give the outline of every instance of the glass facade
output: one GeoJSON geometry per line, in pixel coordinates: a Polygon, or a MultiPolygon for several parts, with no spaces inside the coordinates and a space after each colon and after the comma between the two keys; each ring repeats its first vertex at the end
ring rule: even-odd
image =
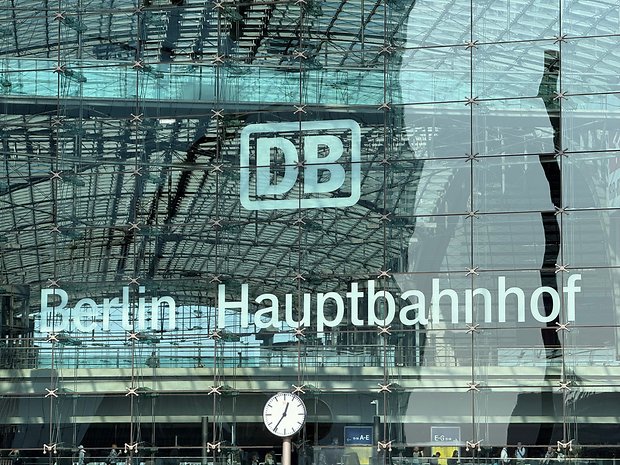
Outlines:
{"type": "Polygon", "coordinates": [[[263,406],[277,392],[292,392],[302,397],[308,414],[302,430],[293,436],[293,465],[408,465],[609,463],[619,454],[620,178],[620,16],[617,0],[222,0],[5,0],[0,7],[0,339],[0,465],[138,464],[151,465],[269,465],[282,462],[283,444],[263,423],[263,406]]]}

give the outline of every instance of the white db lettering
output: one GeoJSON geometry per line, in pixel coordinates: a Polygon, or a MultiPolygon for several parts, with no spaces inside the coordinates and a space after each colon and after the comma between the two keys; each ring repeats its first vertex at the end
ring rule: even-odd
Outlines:
{"type": "Polygon", "coordinates": [[[241,165],[240,174],[240,194],[243,207],[250,210],[345,207],[353,205],[359,200],[361,191],[360,144],[361,138],[359,125],[351,120],[326,121],[294,123],[269,123],[248,125],[241,133],[240,152],[241,165]]]}

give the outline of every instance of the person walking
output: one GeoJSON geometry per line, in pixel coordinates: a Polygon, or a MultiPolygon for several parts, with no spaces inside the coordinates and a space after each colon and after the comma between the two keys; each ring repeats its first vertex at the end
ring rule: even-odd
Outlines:
{"type": "Polygon", "coordinates": [[[9,457],[11,460],[11,464],[14,465],[22,465],[23,461],[20,455],[20,453],[19,449],[14,449],[9,453],[9,457]]]}
{"type": "Polygon", "coordinates": [[[548,446],[546,453],[543,460],[542,461],[542,465],[548,465],[554,461],[555,457],[555,452],[553,447],[552,446],[548,446]]]}
{"type": "Polygon", "coordinates": [[[522,444],[521,442],[518,442],[517,445],[515,452],[515,456],[517,464],[522,464],[526,457],[526,449],[522,444]]]}
{"type": "Polygon", "coordinates": [[[111,465],[116,464],[118,456],[119,456],[119,452],[116,444],[111,444],[111,449],[107,457],[106,458],[105,462],[107,465],[111,465]]]}
{"type": "Polygon", "coordinates": [[[86,452],[83,445],[79,445],[78,448],[78,465],[85,465],[86,459],[86,452]]]}
{"type": "Polygon", "coordinates": [[[507,446],[504,446],[501,451],[500,456],[500,465],[509,465],[510,463],[510,458],[508,452],[507,446]]]}

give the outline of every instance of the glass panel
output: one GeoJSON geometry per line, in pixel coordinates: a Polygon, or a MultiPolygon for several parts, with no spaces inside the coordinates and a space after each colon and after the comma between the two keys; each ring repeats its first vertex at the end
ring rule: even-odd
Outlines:
{"type": "Polygon", "coordinates": [[[407,36],[408,46],[422,46],[462,44],[470,40],[470,25],[471,21],[470,4],[467,0],[459,0],[452,2],[443,0],[439,2],[416,2],[410,12],[407,27],[407,36]]]}
{"type": "Polygon", "coordinates": [[[617,113],[620,106],[620,100],[617,96],[613,95],[575,95],[565,99],[562,104],[562,124],[563,132],[562,145],[566,151],[591,151],[616,150],[620,147],[620,142],[616,137],[618,125],[617,113]]]}
{"type": "Polygon", "coordinates": [[[414,150],[416,158],[457,158],[466,157],[471,151],[471,132],[469,127],[470,115],[469,107],[465,106],[464,102],[454,103],[423,105],[415,105],[405,106],[402,110],[410,147],[414,150]]]}
{"type": "Polygon", "coordinates": [[[592,153],[574,154],[561,160],[563,174],[562,178],[564,195],[564,204],[574,208],[607,208],[620,206],[620,155],[616,152],[608,153],[592,153]]]}
{"type": "Polygon", "coordinates": [[[609,37],[585,38],[578,40],[570,40],[563,44],[562,52],[563,56],[562,81],[562,87],[571,93],[594,93],[618,91],[619,86],[614,74],[614,65],[619,59],[618,50],[619,40],[617,36],[609,37]]]}
{"type": "Polygon", "coordinates": [[[571,211],[569,215],[563,215],[563,238],[564,245],[563,261],[577,267],[601,266],[606,267],[618,266],[620,258],[618,254],[618,234],[620,230],[620,210],[586,211],[571,211]]]}
{"type": "MultiPolygon", "coordinates": [[[[473,81],[474,87],[473,94],[481,99],[501,99],[509,97],[535,97],[540,95],[541,78],[545,64],[545,55],[551,51],[555,51],[559,48],[554,42],[539,41],[534,43],[498,44],[480,45],[474,49],[474,70],[473,81]]],[[[526,104],[531,102],[522,102],[526,104]]]]}
{"type": "Polygon", "coordinates": [[[470,53],[462,46],[456,47],[428,48],[403,49],[399,78],[399,83],[402,93],[402,104],[451,101],[459,99],[465,99],[470,93],[469,81],[471,80],[471,60],[470,53]]]}
{"type": "Polygon", "coordinates": [[[422,160],[417,163],[419,167],[417,173],[418,187],[415,193],[416,199],[415,207],[406,213],[418,215],[449,214],[463,214],[470,210],[469,199],[471,187],[470,180],[470,166],[465,159],[441,159],[439,160],[422,160]]]}
{"type": "Polygon", "coordinates": [[[484,4],[473,3],[473,15],[475,19],[474,28],[474,37],[482,42],[510,42],[544,38],[551,38],[558,35],[559,25],[558,17],[559,13],[558,5],[540,0],[524,3],[515,3],[508,0],[493,0],[484,4]]]}
{"type": "Polygon", "coordinates": [[[570,0],[562,3],[562,29],[564,34],[581,37],[586,36],[609,34],[613,34],[617,33],[619,25],[619,18],[614,14],[615,8],[615,3],[611,0],[605,0],[592,4],[586,0],[570,0]]]}
{"type": "Polygon", "coordinates": [[[554,210],[551,201],[551,192],[560,188],[559,184],[550,186],[549,182],[545,175],[545,169],[550,169],[545,165],[554,166],[555,171],[559,174],[560,167],[555,159],[545,160],[535,155],[526,156],[485,157],[473,162],[473,173],[475,197],[474,209],[483,212],[499,212],[545,210],[554,210]]]}
{"type": "Polygon", "coordinates": [[[420,217],[416,218],[415,229],[410,237],[407,251],[409,271],[423,272],[430,271],[459,271],[467,269],[471,262],[471,250],[468,242],[471,232],[471,219],[463,215],[420,217]]]}
{"type": "Polygon", "coordinates": [[[504,154],[529,154],[554,153],[553,136],[553,128],[550,122],[549,115],[542,99],[536,97],[524,99],[489,101],[481,102],[473,108],[474,152],[482,156],[504,154]]]}
{"type": "Polygon", "coordinates": [[[543,217],[539,212],[491,215],[480,215],[474,219],[473,246],[474,265],[486,269],[540,269],[543,264],[547,266],[554,266],[558,255],[560,234],[559,223],[553,213],[547,214],[543,217]],[[556,251],[548,257],[549,263],[543,263],[547,253],[545,245],[548,241],[550,253],[556,251]]]}

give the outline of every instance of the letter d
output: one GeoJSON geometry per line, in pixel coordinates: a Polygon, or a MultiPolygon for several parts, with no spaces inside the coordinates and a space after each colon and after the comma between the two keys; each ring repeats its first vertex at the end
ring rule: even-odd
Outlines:
{"type": "Polygon", "coordinates": [[[282,137],[276,137],[272,138],[258,138],[256,142],[256,196],[271,195],[282,195],[290,191],[296,183],[298,170],[297,165],[297,150],[292,142],[282,137]],[[272,183],[271,174],[271,149],[276,149],[282,151],[284,155],[284,176],[276,183],[272,183]]]}

